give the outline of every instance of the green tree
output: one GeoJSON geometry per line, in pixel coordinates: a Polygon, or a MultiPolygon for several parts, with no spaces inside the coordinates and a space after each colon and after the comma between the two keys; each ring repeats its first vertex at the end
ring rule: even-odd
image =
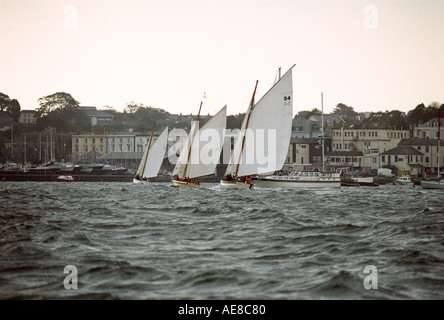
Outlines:
{"type": "Polygon", "coordinates": [[[74,99],[69,93],[61,92],[56,92],[58,93],[51,94],[38,99],[39,105],[40,106],[37,110],[37,116],[43,116],[47,115],[51,112],[58,110],[73,110],[79,108],[79,102],[74,99]]]}
{"type": "Polygon", "coordinates": [[[4,93],[0,93],[0,107],[1,111],[5,111],[9,113],[11,116],[13,120],[17,122],[20,116],[21,107],[17,99],[10,99],[10,97],[4,93]]]}
{"type": "Polygon", "coordinates": [[[407,119],[408,123],[413,125],[416,126],[427,121],[428,120],[424,120],[427,118],[426,113],[426,108],[423,102],[422,104],[417,105],[414,109],[409,111],[407,114],[407,119]]]}
{"type": "Polygon", "coordinates": [[[70,131],[75,132],[79,132],[87,130],[91,128],[91,122],[86,112],[86,111],[79,109],[79,102],[74,99],[70,94],[63,92],[59,92],[38,99],[40,106],[37,110],[37,119],[36,124],[38,129],[42,130],[48,127],[53,127],[61,131],[68,132],[70,131]]]}
{"type": "Polygon", "coordinates": [[[11,100],[10,100],[9,96],[5,94],[0,92],[0,105],[1,111],[6,111],[6,109],[9,105],[11,100]]]}
{"type": "Polygon", "coordinates": [[[339,103],[335,108],[332,113],[335,114],[336,114],[344,118],[353,119],[355,119],[358,114],[359,113],[355,112],[352,106],[348,106],[342,103],[339,103]]]}
{"type": "Polygon", "coordinates": [[[10,113],[14,121],[18,121],[21,111],[21,107],[18,101],[19,100],[13,99],[10,102],[10,103],[6,110],[10,113]]]}

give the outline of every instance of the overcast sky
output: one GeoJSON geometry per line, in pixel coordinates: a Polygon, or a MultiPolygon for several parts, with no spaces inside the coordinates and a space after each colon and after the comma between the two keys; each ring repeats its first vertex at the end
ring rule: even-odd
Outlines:
{"type": "Polygon", "coordinates": [[[338,103],[344,103],[359,111],[411,110],[421,103],[444,102],[444,0],[184,0],[0,0],[0,91],[19,101],[23,110],[38,108],[38,98],[61,91],[69,93],[84,106],[111,106],[120,111],[131,101],[166,110],[171,113],[196,114],[205,91],[206,95],[202,112],[213,114],[227,103],[229,115],[245,112],[256,82],[259,79],[257,99],[274,83],[278,67],[284,72],[293,65],[294,113],[321,107],[320,93],[324,91],[324,112],[331,112],[338,103]]]}

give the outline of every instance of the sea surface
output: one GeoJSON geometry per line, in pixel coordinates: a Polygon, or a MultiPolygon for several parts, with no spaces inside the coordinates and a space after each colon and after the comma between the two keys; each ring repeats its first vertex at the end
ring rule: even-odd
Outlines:
{"type": "Polygon", "coordinates": [[[0,182],[0,299],[148,299],[153,300],[176,299],[269,299],[273,300],[338,299],[444,299],[444,191],[389,185],[374,187],[349,187],[318,189],[259,189],[234,191],[220,189],[217,184],[205,183],[199,188],[174,188],[168,183],[137,184],[115,183],[0,182]]]}

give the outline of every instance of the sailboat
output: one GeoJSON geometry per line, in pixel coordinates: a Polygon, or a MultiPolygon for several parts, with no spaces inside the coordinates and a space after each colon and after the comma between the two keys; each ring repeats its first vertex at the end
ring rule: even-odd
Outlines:
{"type": "Polygon", "coordinates": [[[255,105],[255,98],[258,82],[256,81],[255,88],[231,157],[225,173],[225,179],[220,180],[220,187],[224,189],[252,189],[254,185],[251,176],[269,174],[282,169],[287,154],[291,136],[292,114],[292,101],[293,97],[292,86],[292,71],[293,65],[266,93],[255,105]],[[268,154],[265,158],[265,150],[268,150],[268,154]]]}
{"type": "Polygon", "coordinates": [[[255,183],[258,187],[277,187],[288,188],[311,187],[341,187],[341,172],[331,173],[326,173],[324,167],[324,137],[323,114],[323,93],[321,93],[322,130],[322,172],[315,170],[294,171],[286,175],[271,175],[259,178],[255,183]]]}
{"type": "Polygon", "coordinates": [[[425,180],[421,181],[421,187],[424,189],[444,189],[444,179],[441,179],[440,168],[440,146],[441,144],[440,133],[441,117],[440,108],[438,111],[438,121],[437,152],[438,157],[437,166],[437,179],[435,180],[425,180]]]}
{"type": "Polygon", "coordinates": [[[168,128],[167,126],[158,138],[152,144],[154,131],[155,123],[154,123],[147,147],[145,150],[142,158],[133,181],[134,183],[149,182],[149,179],[152,178],[157,177],[160,168],[164,158],[167,145],[168,135],[168,128]]]}
{"type": "Polygon", "coordinates": [[[199,118],[202,102],[201,102],[198,115],[196,120],[192,122],[190,131],[187,139],[180,153],[180,155],[173,171],[175,177],[172,181],[173,187],[193,187],[200,186],[198,178],[211,176],[215,174],[215,170],[218,163],[222,148],[224,137],[224,129],[226,129],[226,105],[215,115],[209,120],[205,124],[200,130],[199,127],[199,118]],[[208,137],[211,137],[210,141],[206,143],[208,137]]]}

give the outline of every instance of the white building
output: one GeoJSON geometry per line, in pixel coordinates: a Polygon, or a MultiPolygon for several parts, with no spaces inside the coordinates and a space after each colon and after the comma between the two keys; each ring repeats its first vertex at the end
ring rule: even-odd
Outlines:
{"type": "MultiPolygon", "coordinates": [[[[431,139],[437,139],[438,137],[438,118],[433,118],[427,122],[418,126],[414,128],[413,133],[414,131],[414,138],[431,139]]],[[[444,120],[444,119],[441,119],[440,122],[441,131],[443,130],[444,120]]]]}
{"type": "Polygon", "coordinates": [[[400,130],[384,129],[379,126],[375,126],[374,128],[364,127],[360,125],[354,126],[350,126],[337,129],[333,129],[331,134],[332,142],[332,151],[362,152],[362,167],[365,169],[376,169],[380,167],[379,158],[379,154],[394,148],[398,145],[401,140],[410,138],[410,130],[400,130]]]}

